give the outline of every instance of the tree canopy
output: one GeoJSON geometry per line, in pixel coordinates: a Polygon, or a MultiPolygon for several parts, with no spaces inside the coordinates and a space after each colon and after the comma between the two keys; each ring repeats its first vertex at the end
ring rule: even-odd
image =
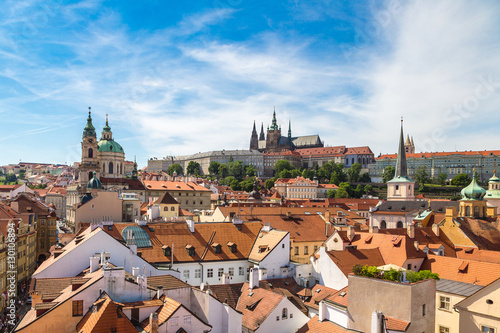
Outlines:
{"type": "Polygon", "coordinates": [[[182,175],[183,173],[183,169],[181,165],[177,163],[173,163],[167,170],[167,173],[171,176],[173,176],[174,172],[178,174],[176,175],[182,175]]]}

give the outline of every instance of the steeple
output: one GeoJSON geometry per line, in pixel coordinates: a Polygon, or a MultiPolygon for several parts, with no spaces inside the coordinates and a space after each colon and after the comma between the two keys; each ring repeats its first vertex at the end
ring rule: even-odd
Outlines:
{"type": "Polygon", "coordinates": [[[112,140],[112,134],[111,129],[108,123],[108,114],[106,114],[106,122],[102,132],[101,139],[104,140],[112,140]]]}
{"type": "Polygon", "coordinates": [[[291,131],[291,122],[289,119],[289,124],[288,135],[289,143],[291,143],[291,136],[292,138],[291,131]]]}
{"type": "Polygon", "coordinates": [[[261,123],[261,129],[259,138],[259,142],[261,140],[265,140],[265,136],[264,131],[263,123],[261,123]]]}
{"type": "Polygon", "coordinates": [[[401,117],[401,129],[400,136],[398,153],[396,162],[395,173],[395,178],[399,177],[403,177],[407,178],[407,166],[405,148],[403,130],[403,120],[401,117]]]}
{"type": "Polygon", "coordinates": [[[258,137],[256,129],[255,120],[254,122],[253,129],[252,131],[250,145],[250,150],[257,150],[258,148],[258,137]]]}
{"type": "Polygon", "coordinates": [[[270,130],[277,130],[279,129],[277,123],[276,117],[275,106],[274,108],[273,115],[272,124],[270,128],[270,130]]]}
{"type": "Polygon", "coordinates": [[[87,123],[84,129],[83,133],[83,137],[96,137],[96,134],[95,129],[92,123],[91,111],[91,107],[88,107],[89,111],[89,114],[87,119],[87,123]]]}

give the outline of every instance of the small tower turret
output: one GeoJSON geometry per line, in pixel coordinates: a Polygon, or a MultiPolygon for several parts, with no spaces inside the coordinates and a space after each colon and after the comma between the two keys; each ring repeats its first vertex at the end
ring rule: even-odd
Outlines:
{"type": "Polygon", "coordinates": [[[254,122],[253,129],[252,131],[250,145],[250,150],[257,150],[258,148],[258,137],[256,129],[255,120],[254,122]]]}

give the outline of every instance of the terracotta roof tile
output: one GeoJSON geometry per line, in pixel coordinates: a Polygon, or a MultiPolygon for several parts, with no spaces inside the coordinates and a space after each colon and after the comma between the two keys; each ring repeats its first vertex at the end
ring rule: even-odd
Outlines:
{"type": "Polygon", "coordinates": [[[315,316],[310,319],[307,323],[298,330],[297,333],[339,333],[360,332],[349,329],[347,329],[333,322],[327,320],[319,321],[319,316],[315,316]]]}
{"type": "Polygon", "coordinates": [[[456,252],[457,258],[465,259],[470,260],[488,262],[493,263],[500,264],[500,256],[498,251],[481,250],[477,248],[473,248],[457,247],[456,252]]]}
{"type": "MultiPolygon", "coordinates": [[[[158,324],[161,325],[167,321],[178,309],[182,307],[181,303],[180,303],[173,299],[162,295],[161,299],[163,303],[157,311],[158,315],[158,324]]],[[[151,327],[149,322],[149,318],[147,318],[139,324],[146,332],[151,332],[151,327]]]]}
{"type": "Polygon", "coordinates": [[[165,192],[162,196],[155,201],[155,204],[180,204],[167,192],[165,192]]]}
{"type": "Polygon", "coordinates": [[[336,290],[319,284],[315,284],[310,290],[311,294],[311,299],[303,304],[307,306],[313,308],[317,310],[319,307],[319,302],[328,297],[336,293],[338,291],[336,290]]]}
{"type": "Polygon", "coordinates": [[[429,270],[438,274],[441,279],[457,281],[484,286],[496,280],[500,274],[500,264],[461,259],[434,255],[429,255],[420,268],[423,270],[429,270]]]}
{"type": "Polygon", "coordinates": [[[402,320],[387,316],[386,317],[385,316],[386,320],[387,329],[393,331],[398,331],[405,332],[410,324],[411,323],[402,320]]]}
{"type": "Polygon", "coordinates": [[[258,262],[262,261],[286,236],[288,232],[273,229],[268,232],[261,230],[257,238],[256,239],[249,256],[248,259],[253,261],[258,262]]]}
{"type": "Polygon", "coordinates": [[[373,248],[371,249],[352,249],[341,251],[328,251],[327,254],[330,258],[346,277],[352,272],[352,268],[357,264],[372,266],[381,266],[385,264],[385,262],[378,248],[373,248]]]}
{"type": "Polygon", "coordinates": [[[177,181],[162,181],[148,180],[144,180],[144,184],[147,190],[162,191],[173,191],[206,192],[211,192],[211,190],[204,187],[193,182],[188,182],[188,183],[177,181]]]}
{"type": "Polygon", "coordinates": [[[251,330],[256,330],[267,318],[276,307],[285,297],[271,291],[260,288],[255,288],[249,291],[249,286],[246,282],[242,287],[241,292],[242,290],[236,309],[243,314],[242,322],[243,326],[251,330]]]}
{"type": "Polygon", "coordinates": [[[346,307],[348,306],[348,294],[349,294],[348,290],[348,286],[346,286],[338,291],[332,295],[328,296],[325,300],[329,302],[337,304],[346,307]]]}

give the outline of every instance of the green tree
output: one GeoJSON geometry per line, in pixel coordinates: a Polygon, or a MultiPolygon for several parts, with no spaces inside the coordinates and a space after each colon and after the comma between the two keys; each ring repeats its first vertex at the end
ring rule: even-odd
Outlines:
{"type": "Polygon", "coordinates": [[[221,178],[225,178],[229,175],[229,171],[228,166],[227,164],[220,164],[218,171],[221,178]]]}
{"type": "Polygon", "coordinates": [[[253,165],[249,165],[245,166],[245,175],[252,177],[256,176],[257,172],[257,171],[253,165]]]}
{"type": "Polygon", "coordinates": [[[269,190],[270,189],[273,187],[274,187],[275,180],[274,178],[270,178],[265,181],[265,188],[269,190]]]}
{"type": "Polygon", "coordinates": [[[275,174],[279,174],[281,171],[286,170],[291,170],[295,169],[288,160],[279,160],[275,163],[274,170],[275,170],[275,174]]]}
{"type": "Polygon", "coordinates": [[[167,173],[171,176],[173,176],[174,172],[178,173],[176,174],[178,175],[182,175],[183,173],[183,169],[181,165],[177,163],[174,163],[167,169],[167,173]]]}
{"type": "Polygon", "coordinates": [[[216,161],[212,161],[209,166],[208,170],[210,175],[218,175],[219,173],[219,168],[221,164],[220,163],[216,161]]]}
{"type": "Polygon", "coordinates": [[[290,170],[284,169],[286,170],[282,170],[278,175],[278,178],[293,178],[293,175],[291,170],[290,170]]]}
{"type": "Polygon", "coordinates": [[[394,178],[395,172],[395,168],[391,166],[388,166],[384,169],[382,177],[383,178],[383,182],[386,183],[390,180],[394,178]]]}
{"type": "Polygon", "coordinates": [[[357,198],[361,198],[364,193],[364,189],[363,185],[359,184],[358,184],[356,188],[354,190],[354,194],[353,196],[357,198]]]}
{"type": "Polygon", "coordinates": [[[244,175],[244,169],[242,163],[242,161],[237,161],[235,162],[230,162],[228,163],[228,167],[229,175],[233,176],[237,179],[239,180],[243,179],[244,175]]]}
{"type": "Polygon", "coordinates": [[[21,169],[19,173],[19,179],[25,179],[25,170],[21,169]]]}
{"type": "Polygon", "coordinates": [[[365,172],[366,173],[363,173],[360,177],[358,181],[364,183],[370,183],[371,181],[371,177],[370,179],[369,173],[365,172]]]}
{"type": "Polygon", "coordinates": [[[369,194],[370,192],[371,194],[373,190],[373,186],[369,184],[368,184],[364,186],[364,193],[369,194]]]}
{"type": "Polygon", "coordinates": [[[5,175],[5,180],[7,183],[16,182],[17,180],[17,179],[16,175],[12,173],[9,173],[5,175]]]}
{"type": "Polygon", "coordinates": [[[201,168],[199,163],[194,161],[190,161],[186,169],[186,173],[189,175],[194,175],[199,176],[201,171],[201,168]]]}
{"type": "Polygon", "coordinates": [[[428,279],[433,279],[438,280],[440,279],[438,274],[436,273],[432,273],[431,271],[427,270],[417,271],[419,272],[411,271],[407,271],[406,276],[406,280],[407,278],[408,282],[413,283],[423,280],[428,279]]]}
{"type": "Polygon", "coordinates": [[[251,192],[253,190],[253,186],[255,179],[255,177],[248,177],[239,183],[240,189],[247,192],[251,192]]]}
{"type": "Polygon", "coordinates": [[[313,180],[314,179],[315,173],[313,170],[305,169],[302,172],[302,177],[307,178],[311,180],[313,180]]]}
{"type": "Polygon", "coordinates": [[[440,173],[437,177],[437,183],[441,185],[445,185],[445,183],[447,179],[447,174],[445,173],[440,173]]]}
{"type": "Polygon", "coordinates": [[[356,161],[347,172],[349,181],[352,182],[358,182],[358,181],[360,174],[361,168],[361,164],[357,162],[356,161]]]}
{"type": "Polygon", "coordinates": [[[429,177],[425,166],[419,166],[416,171],[415,174],[415,179],[419,184],[423,185],[429,182],[429,177]]]}
{"type": "Polygon", "coordinates": [[[334,189],[329,189],[327,192],[327,197],[330,198],[335,198],[336,196],[336,190],[334,189]]]}
{"type": "Polygon", "coordinates": [[[467,174],[463,173],[456,175],[451,181],[451,184],[455,186],[466,186],[473,180],[467,174]]]}
{"type": "Polygon", "coordinates": [[[338,198],[347,198],[352,196],[352,188],[350,183],[348,182],[343,182],[338,185],[339,187],[336,192],[335,197],[338,198]]]}

